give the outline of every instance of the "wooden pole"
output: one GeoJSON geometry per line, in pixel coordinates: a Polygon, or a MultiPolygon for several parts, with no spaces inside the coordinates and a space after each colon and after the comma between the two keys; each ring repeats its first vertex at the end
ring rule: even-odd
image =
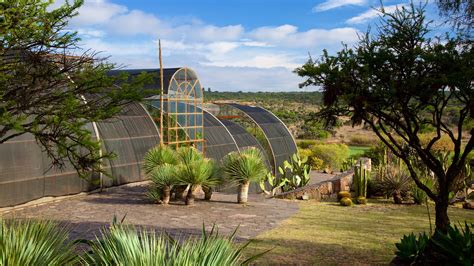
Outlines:
{"type": "Polygon", "coordinates": [[[159,40],[159,53],[160,73],[160,83],[161,87],[160,92],[160,145],[164,145],[163,140],[163,131],[164,133],[163,127],[164,129],[163,118],[164,118],[163,111],[164,106],[163,103],[164,79],[163,71],[162,52],[161,44],[161,40],[159,40]]]}

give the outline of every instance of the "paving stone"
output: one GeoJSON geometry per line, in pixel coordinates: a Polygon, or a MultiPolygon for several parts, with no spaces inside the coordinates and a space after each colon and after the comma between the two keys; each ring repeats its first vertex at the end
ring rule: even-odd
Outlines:
{"type": "MultiPolygon", "coordinates": [[[[157,231],[165,231],[174,236],[184,237],[189,236],[200,236],[203,222],[209,230],[214,223],[219,228],[219,232],[224,235],[230,234],[240,225],[237,235],[237,240],[242,240],[254,237],[260,233],[275,227],[283,220],[298,212],[298,203],[293,201],[270,199],[261,194],[250,194],[248,205],[236,204],[236,195],[214,192],[211,201],[196,199],[196,205],[191,207],[186,206],[180,201],[173,201],[167,206],[148,203],[144,195],[148,184],[140,183],[111,188],[103,192],[94,194],[69,197],[59,201],[47,203],[35,206],[30,206],[0,214],[0,217],[31,218],[38,218],[56,220],[67,224],[71,230],[70,236],[74,239],[93,239],[95,234],[99,234],[99,230],[110,225],[114,216],[119,220],[126,216],[125,223],[144,227],[157,231]]],[[[197,196],[203,198],[203,194],[197,196]]]]}

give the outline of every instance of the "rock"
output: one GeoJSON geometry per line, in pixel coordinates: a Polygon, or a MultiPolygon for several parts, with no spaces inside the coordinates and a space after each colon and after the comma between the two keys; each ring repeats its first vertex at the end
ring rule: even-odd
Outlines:
{"type": "Polygon", "coordinates": [[[474,202],[471,201],[467,201],[463,203],[463,208],[465,209],[469,209],[474,210],[474,202]]]}
{"type": "Polygon", "coordinates": [[[310,198],[308,194],[306,193],[305,193],[298,199],[303,200],[309,200],[310,198]]]}

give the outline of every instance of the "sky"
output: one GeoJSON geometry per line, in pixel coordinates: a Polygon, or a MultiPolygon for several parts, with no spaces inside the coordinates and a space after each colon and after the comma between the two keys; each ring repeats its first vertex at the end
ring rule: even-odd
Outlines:
{"type": "MultiPolygon", "coordinates": [[[[79,10],[79,15],[70,20],[69,29],[77,31],[81,39],[81,48],[101,52],[101,56],[109,56],[108,60],[123,68],[159,68],[158,51],[158,40],[161,40],[164,67],[189,67],[196,71],[203,87],[218,91],[299,91],[298,84],[303,80],[292,71],[307,61],[310,54],[314,59],[321,55],[325,48],[332,54],[341,49],[343,43],[352,46],[358,41],[358,35],[367,31],[368,26],[372,26],[378,21],[378,15],[374,8],[380,8],[380,0],[224,0],[85,0],[85,4],[79,10]]],[[[382,2],[387,12],[410,3],[406,0],[386,0],[382,2]]],[[[429,12],[434,13],[434,4],[428,2],[429,12]]],[[[52,7],[60,5],[62,1],[57,1],[52,7]]]]}

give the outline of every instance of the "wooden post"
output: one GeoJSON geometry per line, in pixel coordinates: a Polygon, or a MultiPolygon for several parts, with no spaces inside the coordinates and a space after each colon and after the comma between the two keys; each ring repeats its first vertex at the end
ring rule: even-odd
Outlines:
{"type": "Polygon", "coordinates": [[[162,55],[161,40],[159,40],[159,53],[160,73],[160,87],[161,85],[160,93],[160,145],[164,145],[163,140],[163,131],[164,133],[163,127],[164,129],[163,118],[164,118],[163,111],[164,106],[163,105],[163,99],[164,81],[162,57],[162,55]]]}

